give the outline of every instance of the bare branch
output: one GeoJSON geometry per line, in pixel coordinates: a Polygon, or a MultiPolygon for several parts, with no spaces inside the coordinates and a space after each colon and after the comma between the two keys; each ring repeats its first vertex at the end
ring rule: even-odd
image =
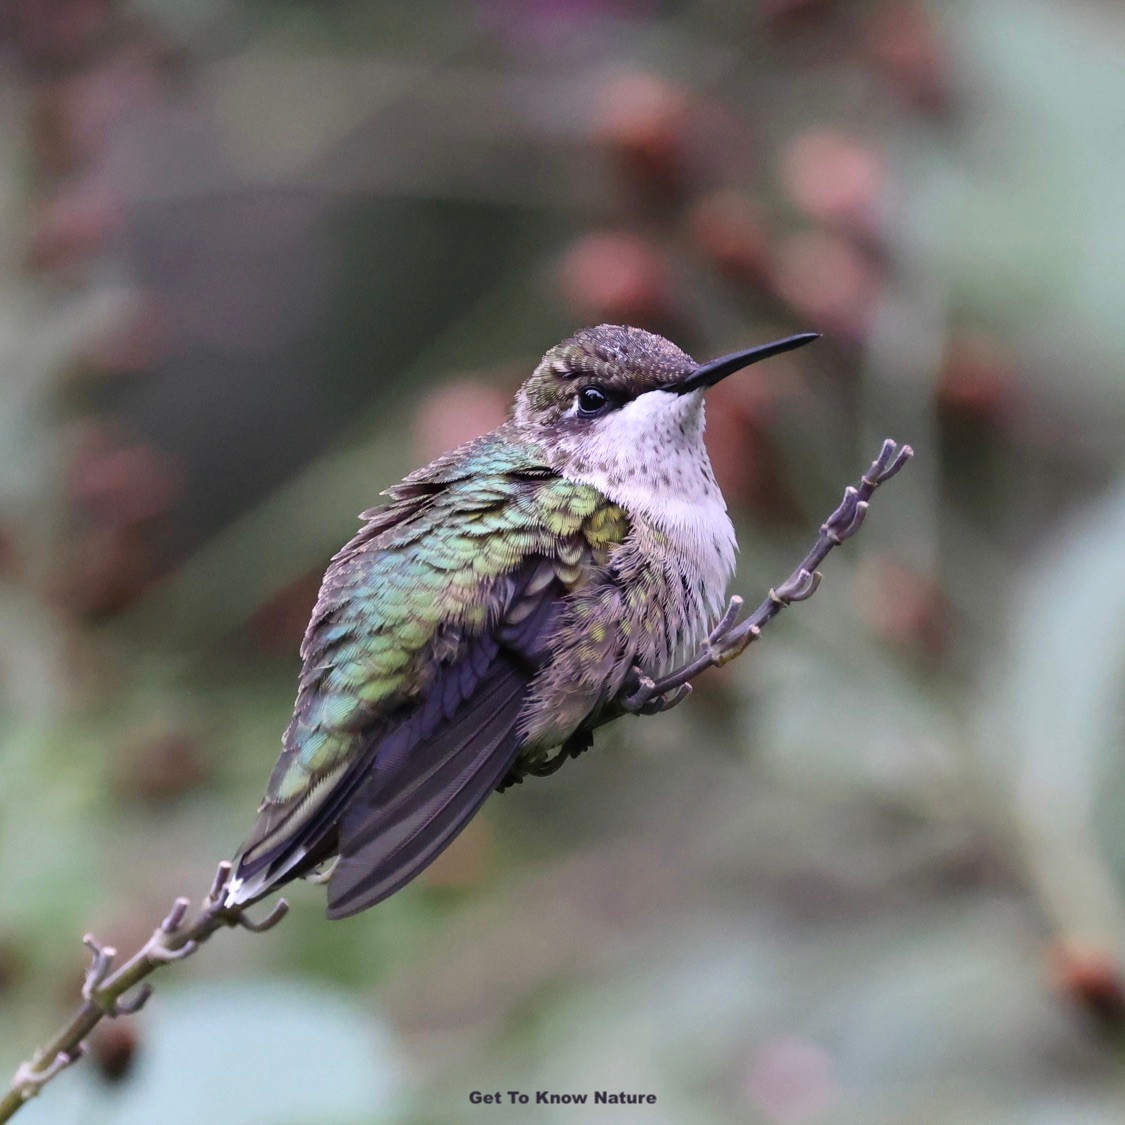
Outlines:
{"type": "Polygon", "coordinates": [[[243,906],[225,907],[224,892],[231,876],[231,864],[221,863],[197,918],[188,924],[189,899],[177,898],[170,911],[140,950],[114,971],[117,952],[88,934],[82,939],[91,951],[91,961],[82,988],[83,1002],[67,1022],[50,1040],[38,1048],[30,1059],[18,1067],[6,1093],[0,1100],[0,1123],[10,1120],[26,1101],[38,1094],[42,1087],[83,1055],[86,1038],[103,1019],[137,1013],[152,993],[151,983],[140,983],[161,965],[188,957],[219,928],[237,925],[252,932],[262,932],[278,924],[289,908],[282,898],[267,917],[257,924],[246,917],[243,906]]]}

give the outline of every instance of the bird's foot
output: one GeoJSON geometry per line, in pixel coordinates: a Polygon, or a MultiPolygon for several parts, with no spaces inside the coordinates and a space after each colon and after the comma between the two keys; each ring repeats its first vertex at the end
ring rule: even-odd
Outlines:
{"type": "Polygon", "coordinates": [[[329,882],[340,860],[340,856],[334,856],[308,871],[303,877],[306,882],[315,885],[323,885],[329,882]]]}
{"type": "Polygon", "coordinates": [[[517,762],[496,788],[496,792],[503,792],[514,785],[522,783],[526,776],[548,776],[558,771],[565,762],[578,756],[593,746],[593,734],[591,730],[583,729],[571,735],[559,748],[553,757],[544,757],[528,762],[517,762]]]}
{"type": "Polygon", "coordinates": [[[665,691],[659,690],[657,682],[634,665],[629,685],[620,692],[615,700],[616,705],[628,714],[647,715],[659,713],[670,709],[686,699],[693,689],[690,683],[678,684],[665,691]]]}

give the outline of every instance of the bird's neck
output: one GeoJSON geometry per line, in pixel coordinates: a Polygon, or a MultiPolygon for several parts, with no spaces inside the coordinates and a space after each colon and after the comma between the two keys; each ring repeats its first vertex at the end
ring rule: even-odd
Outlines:
{"type": "Polygon", "coordinates": [[[657,428],[640,426],[597,443],[558,452],[560,462],[557,469],[563,477],[592,486],[626,510],[635,522],[640,521],[657,532],[680,570],[701,582],[707,602],[720,607],[734,567],[736,547],[733,528],[703,442],[704,417],[701,404],[670,427],[657,428]]]}

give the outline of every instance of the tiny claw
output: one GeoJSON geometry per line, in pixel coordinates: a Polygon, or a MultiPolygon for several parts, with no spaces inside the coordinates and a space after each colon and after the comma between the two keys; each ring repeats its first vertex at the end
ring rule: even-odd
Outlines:
{"type": "Polygon", "coordinates": [[[691,695],[694,690],[694,686],[689,680],[672,691],[669,698],[673,698],[672,706],[691,695]]]}
{"type": "Polygon", "coordinates": [[[339,862],[339,855],[320,865],[308,873],[303,877],[305,881],[312,885],[323,885],[329,882],[334,871],[339,862]]]}
{"type": "Polygon", "coordinates": [[[640,706],[639,713],[645,715],[660,713],[676,706],[689,696],[692,692],[693,688],[690,682],[681,684],[665,693],[655,696],[640,706]]]}
{"type": "Polygon", "coordinates": [[[140,1011],[154,992],[152,985],[145,983],[140,985],[135,995],[131,999],[118,998],[113,1015],[131,1015],[140,1011]]]}
{"type": "Polygon", "coordinates": [[[185,897],[180,897],[175,900],[171,909],[161,924],[160,928],[162,932],[169,934],[179,929],[186,915],[191,902],[185,897]]]}
{"type": "Polygon", "coordinates": [[[276,926],[285,916],[289,910],[289,903],[284,899],[280,899],[268,915],[260,921],[254,922],[244,914],[240,913],[237,918],[237,924],[243,928],[253,933],[262,933],[276,926]]]}
{"type": "Polygon", "coordinates": [[[638,666],[633,666],[632,673],[636,685],[629,691],[623,691],[618,695],[617,702],[627,713],[639,713],[641,708],[652,699],[655,691],[655,681],[644,673],[638,666]]]}
{"type": "Polygon", "coordinates": [[[557,772],[565,763],[568,759],[569,755],[560,751],[554,757],[548,758],[537,765],[532,771],[535,776],[543,777],[550,776],[557,772]]]}

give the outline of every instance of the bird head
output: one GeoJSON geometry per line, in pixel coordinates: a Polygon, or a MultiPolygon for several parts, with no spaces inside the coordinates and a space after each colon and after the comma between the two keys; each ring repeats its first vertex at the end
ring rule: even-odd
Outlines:
{"type": "Polygon", "coordinates": [[[702,402],[704,390],[748,365],[816,340],[817,333],[799,334],[700,364],[665,338],[637,328],[603,325],[583,330],[549,350],[517,394],[513,423],[539,444],[569,462],[603,463],[662,446],[701,446],[703,425],[702,402]]]}

